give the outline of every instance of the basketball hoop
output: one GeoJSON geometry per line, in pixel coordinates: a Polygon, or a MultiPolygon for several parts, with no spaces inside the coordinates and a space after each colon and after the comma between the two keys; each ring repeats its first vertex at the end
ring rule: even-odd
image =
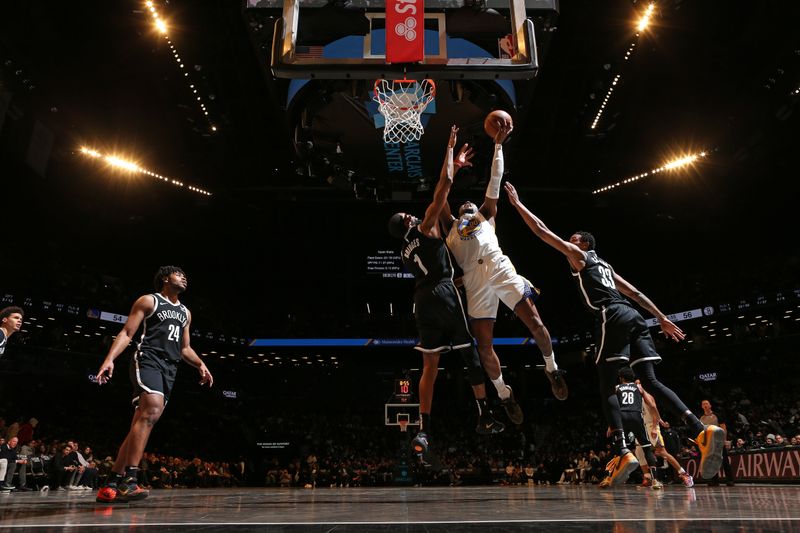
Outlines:
{"type": "Polygon", "coordinates": [[[407,429],[409,422],[407,419],[403,420],[404,419],[399,419],[398,422],[400,429],[401,432],[407,432],[407,429]]]}
{"type": "Polygon", "coordinates": [[[385,118],[384,141],[388,143],[405,143],[419,140],[424,132],[421,120],[421,115],[430,102],[435,98],[436,87],[434,81],[430,79],[420,80],[395,80],[377,79],[374,85],[374,100],[379,103],[379,111],[385,118]]]}

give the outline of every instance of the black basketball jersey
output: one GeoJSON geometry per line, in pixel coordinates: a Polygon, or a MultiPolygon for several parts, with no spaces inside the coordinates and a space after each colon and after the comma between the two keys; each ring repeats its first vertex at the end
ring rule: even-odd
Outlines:
{"type": "Polygon", "coordinates": [[[145,318],[142,335],[137,347],[140,353],[153,355],[159,358],[179,362],[184,329],[188,323],[189,311],[182,303],[174,304],[160,294],[151,294],[156,304],[153,312],[145,318]]]}
{"type": "Polygon", "coordinates": [[[642,395],[635,383],[624,383],[616,386],[616,393],[619,403],[621,411],[625,411],[642,413],[642,395]]]}
{"type": "Polygon", "coordinates": [[[598,257],[593,249],[586,253],[585,267],[579,272],[571,272],[577,283],[579,292],[584,303],[592,312],[600,312],[603,307],[616,303],[628,303],[616,288],[613,267],[598,257]]]}
{"type": "Polygon", "coordinates": [[[401,257],[406,269],[414,275],[417,287],[434,284],[443,279],[452,279],[453,271],[448,250],[443,239],[427,237],[419,231],[418,225],[409,229],[404,239],[404,245],[401,251],[401,257]]]}
{"type": "Polygon", "coordinates": [[[3,330],[0,330],[0,356],[4,354],[7,342],[7,338],[3,330]]]}

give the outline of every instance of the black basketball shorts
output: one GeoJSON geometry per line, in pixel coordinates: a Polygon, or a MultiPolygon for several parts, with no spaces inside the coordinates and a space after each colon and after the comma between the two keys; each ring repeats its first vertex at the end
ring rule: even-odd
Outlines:
{"type": "Polygon", "coordinates": [[[431,287],[420,287],[415,292],[415,316],[419,337],[419,343],[415,348],[422,351],[441,352],[472,346],[474,342],[469,330],[464,307],[462,303],[458,292],[451,280],[445,279],[431,287]]]}
{"type": "Polygon", "coordinates": [[[164,404],[166,405],[172,390],[177,372],[178,362],[169,361],[146,352],[141,352],[137,350],[131,359],[130,372],[130,378],[133,385],[133,397],[132,404],[138,407],[139,397],[143,392],[164,396],[164,404]]]}
{"type": "Polygon", "coordinates": [[[595,338],[597,352],[596,363],[606,362],[629,363],[632,367],[638,363],[646,361],[660,362],[661,358],[655,348],[654,342],[646,322],[637,310],[625,304],[613,304],[602,308],[600,318],[596,325],[595,338]]]}

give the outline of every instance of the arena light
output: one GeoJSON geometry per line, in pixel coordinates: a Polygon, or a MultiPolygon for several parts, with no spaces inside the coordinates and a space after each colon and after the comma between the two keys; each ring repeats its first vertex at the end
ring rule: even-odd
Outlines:
{"type": "Polygon", "coordinates": [[[164,18],[160,13],[155,3],[149,0],[146,0],[145,5],[152,17],[154,26],[159,34],[160,34],[166,39],[173,57],[179,69],[184,71],[183,76],[192,95],[194,95],[200,111],[208,122],[209,131],[214,134],[219,129],[210,117],[209,111],[204,101],[211,98],[205,98],[201,95],[199,95],[194,83],[189,79],[189,73],[186,68],[186,65],[182,59],[173,41],[170,39],[168,26],[164,18]]]}
{"type": "Polygon", "coordinates": [[[698,153],[689,155],[671,160],[661,166],[651,170],[643,172],[612,184],[594,190],[591,194],[597,194],[606,192],[641,180],[647,177],[653,176],[662,172],[679,169],[690,165],[706,157],[707,153],[703,151],[698,153]]]}
{"type": "Polygon", "coordinates": [[[207,196],[212,196],[212,193],[201,188],[190,185],[186,185],[182,182],[162,175],[142,167],[136,163],[127,159],[122,158],[112,154],[103,154],[97,150],[85,146],[79,147],[79,153],[89,158],[96,159],[101,159],[114,168],[124,170],[129,172],[143,174],[173,185],[179,187],[184,187],[193,192],[207,196]]]}
{"type": "Polygon", "coordinates": [[[644,31],[649,25],[651,17],[655,7],[654,3],[649,4],[644,13],[640,19],[637,25],[637,31],[640,32],[644,31]]]}
{"type": "MultiPolygon", "coordinates": [[[[637,40],[640,36],[640,34],[649,24],[655,8],[655,3],[650,3],[637,24],[637,32],[634,36],[634,40],[629,45],[623,58],[624,63],[629,61],[637,45],[637,40]]],[[[610,85],[590,126],[592,130],[596,129],[598,124],[601,119],[614,91],[618,86],[621,79],[621,72],[615,76],[610,85]]]]}

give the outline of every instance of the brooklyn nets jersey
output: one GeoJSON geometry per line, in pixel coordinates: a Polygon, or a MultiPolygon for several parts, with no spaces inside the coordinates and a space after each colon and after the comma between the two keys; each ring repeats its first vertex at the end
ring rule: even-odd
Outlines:
{"type": "Polygon", "coordinates": [[[419,231],[418,226],[413,226],[407,233],[404,239],[405,243],[401,251],[401,257],[406,269],[414,275],[417,287],[433,285],[444,279],[452,279],[453,271],[448,251],[443,240],[437,237],[433,238],[426,236],[419,231]]]}
{"type": "Polygon", "coordinates": [[[579,272],[571,272],[578,284],[578,288],[584,302],[591,311],[599,313],[603,307],[616,303],[628,303],[616,288],[613,267],[598,257],[593,249],[586,253],[585,267],[579,272]]]}
{"type": "Polygon", "coordinates": [[[635,383],[624,383],[616,386],[616,393],[620,407],[620,411],[635,412],[642,414],[642,395],[635,383]]]}
{"type": "Polygon", "coordinates": [[[463,216],[453,221],[447,236],[447,244],[460,267],[467,273],[478,266],[478,260],[497,254],[502,254],[492,221],[487,219],[479,212],[471,216],[463,216]]]}
{"type": "Polygon", "coordinates": [[[1,357],[4,353],[7,343],[7,338],[3,330],[0,330],[0,355],[1,357]]]}
{"type": "Polygon", "coordinates": [[[142,335],[137,347],[138,352],[143,354],[152,355],[158,358],[178,362],[181,358],[181,351],[184,328],[188,325],[189,310],[181,303],[174,304],[160,294],[151,294],[155,301],[155,308],[151,314],[145,318],[142,335]]]}

